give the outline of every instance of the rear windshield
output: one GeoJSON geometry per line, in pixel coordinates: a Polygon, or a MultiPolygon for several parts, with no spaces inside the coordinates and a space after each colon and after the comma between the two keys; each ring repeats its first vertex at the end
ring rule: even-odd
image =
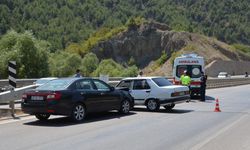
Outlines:
{"type": "Polygon", "coordinates": [[[151,79],[160,87],[167,86],[169,86],[173,84],[166,78],[155,78],[151,79]]]}
{"type": "Polygon", "coordinates": [[[176,69],[176,76],[180,78],[181,76],[184,72],[186,70],[188,75],[192,78],[197,78],[201,77],[201,65],[178,65],[176,69]]]}
{"type": "Polygon", "coordinates": [[[72,81],[72,79],[56,79],[58,80],[53,80],[46,83],[36,88],[36,89],[41,90],[61,90],[65,89],[69,86],[72,81]]]}
{"type": "Polygon", "coordinates": [[[49,82],[51,80],[42,79],[37,80],[35,83],[38,84],[43,84],[49,82]]]}

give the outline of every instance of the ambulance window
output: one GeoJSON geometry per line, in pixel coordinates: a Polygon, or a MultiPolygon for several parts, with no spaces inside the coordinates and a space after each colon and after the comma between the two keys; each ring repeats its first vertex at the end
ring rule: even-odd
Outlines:
{"type": "Polygon", "coordinates": [[[201,76],[201,66],[199,65],[192,65],[192,78],[197,78],[201,76]]]}
{"type": "Polygon", "coordinates": [[[177,66],[176,76],[179,77],[183,74],[186,69],[187,71],[187,65],[181,65],[177,66]]]}

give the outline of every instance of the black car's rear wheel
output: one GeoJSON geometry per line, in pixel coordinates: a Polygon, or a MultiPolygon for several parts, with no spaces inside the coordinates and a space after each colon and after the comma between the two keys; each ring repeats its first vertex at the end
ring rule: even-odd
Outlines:
{"type": "Polygon", "coordinates": [[[128,100],[123,100],[121,103],[120,109],[119,112],[123,114],[128,114],[130,110],[131,106],[130,101],[128,100]]]}
{"type": "Polygon", "coordinates": [[[50,114],[36,114],[35,117],[41,121],[45,121],[49,119],[48,118],[50,117],[50,114]]]}
{"type": "Polygon", "coordinates": [[[147,101],[146,105],[148,110],[151,111],[155,111],[159,110],[160,106],[158,101],[154,99],[151,99],[147,101]]]}
{"type": "Polygon", "coordinates": [[[175,104],[170,104],[172,105],[167,105],[163,107],[167,110],[172,110],[175,106],[175,104]]]}
{"type": "Polygon", "coordinates": [[[80,122],[84,120],[86,115],[86,111],[85,106],[79,103],[75,105],[74,106],[72,112],[71,119],[72,117],[73,121],[78,122],[80,122]]]}

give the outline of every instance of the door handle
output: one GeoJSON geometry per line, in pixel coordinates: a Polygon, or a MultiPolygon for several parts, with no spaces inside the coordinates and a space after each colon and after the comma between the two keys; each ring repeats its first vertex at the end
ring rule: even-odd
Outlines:
{"type": "Polygon", "coordinates": [[[146,90],[146,93],[149,93],[150,91],[151,90],[146,90]]]}
{"type": "Polygon", "coordinates": [[[81,92],[80,95],[85,95],[87,93],[85,92],[81,92]]]}

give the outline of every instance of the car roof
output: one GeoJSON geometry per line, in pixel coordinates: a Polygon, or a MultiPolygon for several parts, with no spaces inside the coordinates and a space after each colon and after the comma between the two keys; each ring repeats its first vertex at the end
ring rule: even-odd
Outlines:
{"type": "Polygon", "coordinates": [[[92,79],[94,78],[86,77],[67,77],[63,78],[58,78],[54,80],[67,80],[76,81],[82,79],[92,79]]]}
{"type": "Polygon", "coordinates": [[[154,76],[150,77],[132,77],[121,79],[124,80],[137,80],[146,79],[159,78],[165,78],[167,77],[159,76],[154,76]]]}
{"type": "Polygon", "coordinates": [[[59,79],[56,77],[47,77],[38,79],[39,80],[48,80],[59,79]]]}

